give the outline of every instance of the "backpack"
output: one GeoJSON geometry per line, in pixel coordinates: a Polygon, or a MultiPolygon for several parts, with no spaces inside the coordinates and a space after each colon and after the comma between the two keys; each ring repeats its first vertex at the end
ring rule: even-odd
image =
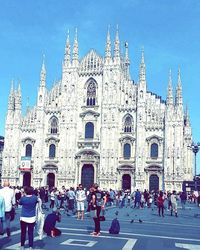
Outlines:
{"type": "Polygon", "coordinates": [[[96,195],[96,205],[98,206],[102,206],[102,194],[99,192],[97,192],[96,195]]]}
{"type": "Polygon", "coordinates": [[[109,233],[112,234],[119,234],[120,230],[120,226],[119,222],[117,218],[113,219],[113,220],[111,224],[111,228],[110,226],[109,233]]]}

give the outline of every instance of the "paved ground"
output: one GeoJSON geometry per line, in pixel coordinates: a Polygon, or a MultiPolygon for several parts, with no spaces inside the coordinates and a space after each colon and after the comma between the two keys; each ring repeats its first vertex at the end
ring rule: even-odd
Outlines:
{"type": "MultiPolygon", "coordinates": [[[[185,211],[180,209],[178,218],[170,216],[170,212],[165,211],[165,217],[164,218],[157,216],[157,209],[138,209],[122,208],[124,209],[109,208],[106,212],[106,221],[101,223],[102,234],[98,237],[89,236],[93,229],[93,220],[86,215],[84,221],[76,220],[76,218],[63,214],[61,223],[56,224],[62,231],[62,235],[56,238],[44,237],[43,240],[39,240],[37,234],[35,235],[34,244],[34,249],[44,249],[51,250],[60,249],[81,250],[88,249],[105,250],[110,249],[119,250],[174,250],[183,249],[200,250],[200,216],[195,217],[194,215],[200,212],[200,208],[199,208],[192,204],[188,204],[185,211]],[[120,222],[121,230],[119,235],[110,235],[108,232],[112,219],[116,217],[114,213],[119,210],[118,218],[120,222]],[[139,219],[143,220],[140,224],[139,219]]],[[[12,224],[12,235],[10,239],[5,236],[0,236],[0,249],[18,249],[19,247],[20,234],[19,225],[19,216],[20,210],[17,210],[17,215],[16,219],[12,224]]]]}

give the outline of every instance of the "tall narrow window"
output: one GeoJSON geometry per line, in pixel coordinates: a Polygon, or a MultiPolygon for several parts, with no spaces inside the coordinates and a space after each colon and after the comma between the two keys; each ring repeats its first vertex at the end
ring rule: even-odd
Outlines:
{"type": "Polygon", "coordinates": [[[151,155],[151,158],[157,158],[158,156],[158,144],[157,143],[153,143],[152,145],[151,143],[151,153],[150,151],[151,155]]]}
{"type": "Polygon", "coordinates": [[[31,144],[27,144],[26,147],[25,156],[27,157],[31,157],[32,155],[32,145],[31,144]]]}
{"type": "Polygon", "coordinates": [[[87,124],[86,122],[85,129],[85,138],[94,138],[94,126],[92,122],[88,122],[87,124]]]}
{"type": "Polygon", "coordinates": [[[128,115],[125,119],[124,126],[124,132],[127,133],[131,133],[132,131],[132,118],[129,116],[128,115]]]}
{"type": "Polygon", "coordinates": [[[96,104],[96,86],[94,81],[92,79],[88,85],[87,90],[87,106],[95,106],[96,104]]]}
{"type": "Polygon", "coordinates": [[[56,152],[56,146],[53,144],[52,143],[49,147],[49,158],[55,158],[56,152]]]}
{"type": "Polygon", "coordinates": [[[131,145],[129,143],[125,143],[127,144],[124,144],[124,152],[123,150],[124,159],[130,159],[131,155],[131,145]]]}
{"type": "Polygon", "coordinates": [[[58,119],[55,117],[54,116],[51,120],[51,124],[50,127],[51,125],[50,132],[52,134],[57,134],[58,132],[58,119]]]}

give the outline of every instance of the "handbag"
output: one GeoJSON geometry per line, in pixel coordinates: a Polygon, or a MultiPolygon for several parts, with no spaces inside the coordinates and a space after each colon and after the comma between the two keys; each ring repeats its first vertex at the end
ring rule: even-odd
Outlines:
{"type": "Polygon", "coordinates": [[[10,212],[10,221],[13,221],[15,218],[15,208],[13,206],[10,212]]]}
{"type": "Polygon", "coordinates": [[[100,216],[99,217],[100,222],[101,221],[105,221],[106,220],[104,215],[100,216]]]}
{"type": "Polygon", "coordinates": [[[90,210],[90,217],[95,218],[97,218],[97,210],[96,209],[94,210],[90,210]]]}

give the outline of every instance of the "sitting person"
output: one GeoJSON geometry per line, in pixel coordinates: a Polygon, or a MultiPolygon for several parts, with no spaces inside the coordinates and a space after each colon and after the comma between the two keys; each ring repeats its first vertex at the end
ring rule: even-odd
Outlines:
{"type": "Polygon", "coordinates": [[[59,236],[61,235],[61,231],[55,227],[56,223],[56,222],[60,222],[61,220],[61,215],[58,210],[59,209],[54,208],[51,214],[48,214],[45,220],[43,230],[44,228],[44,231],[47,235],[48,236],[54,237],[59,236]]]}

